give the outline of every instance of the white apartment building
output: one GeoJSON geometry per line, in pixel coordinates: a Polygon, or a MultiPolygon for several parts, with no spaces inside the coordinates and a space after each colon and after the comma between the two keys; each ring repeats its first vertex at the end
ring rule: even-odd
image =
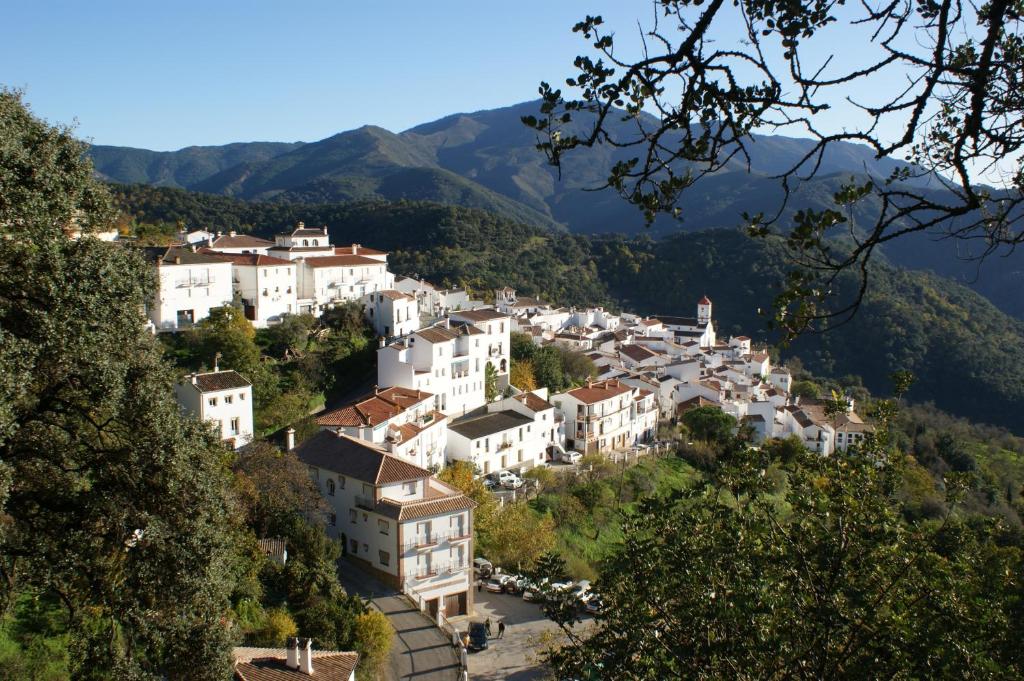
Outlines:
{"type": "Polygon", "coordinates": [[[144,248],[144,256],[156,266],[157,289],[152,300],[147,304],[147,315],[157,331],[174,331],[191,327],[196,323],[209,316],[210,309],[231,304],[233,296],[231,263],[205,254],[195,252],[190,248],[173,247],[167,248],[144,248]]]}
{"type": "Polygon", "coordinates": [[[331,245],[326,225],[320,228],[307,228],[303,222],[299,222],[294,230],[275,235],[275,243],[268,248],[267,254],[289,260],[296,260],[300,258],[334,256],[334,247],[331,245]]]}
{"type": "Polygon", "coordinates": [[[655,405],[653,392],[636,388],[614,378],[603,381],[591,382],[584,386],[553,396],[552,401],[564,418],[565,426],[566,447],[586,454],[625,449],[637,443],[651,439],[656,434],[658,411],[655,405]]]}
{"type": "Polygon", "coordinates": [[[254,431],[252,389],[251,383],[234,370],[216,370],[212,372],[190,374],[174,387],[176,399],[183,411],[203,421],[211,422],[219,432],[222,440],[237,450],[252,440],[254,431]]]}
{"type": "Polygon", "coordinates": [[[330,508],[326,528],[329,536],[341,541],[346,553],[373,575],[395,588],[412,587],[426,602],[432,615],[441,610],[447,617],[473,613],[472,569],[473,501],[435,478],[429,472],[366,442],[324,430],[296,448],[295,453],[308,467],[311,476],[330,508]]]}
{"type": "MultiPolygon", "coordinates": [[[[387,260],[348,253],[316,257],[307,257],[302,260],[299,278],[300,305],[303,311],[319,316],[323,310],[335,304],[360,300],[369,293],[394,289],[394,277],[387,269],[387,260]]],[[[359,250],[354,245],[350,250],[359,250]]]]}
{"type": "Polygon", "coordinates": [[[365,313],[377,336],[388,338],[405,336],[417,330],[420,325],[419,311],[416,299],[412,295],[393,289],[368,294],[362,298],[365,313]]]}
{"type": "Polygon", "coordinates": [[[446,321],[438,325],[417,331],[391,344],[380,347],[377,359],[378,385],[382,387],[395,386],[434,393],[436,409],[449,416],[462,415],[485,404],[485,366],[488,359],[488,347],[484,340],[485,334],[473,324],[450,324],[446,321]]]}
{"type": "Polygon", "coordinates": [[[546,389],[532,393],[524,393],[489,404],[485,413],[468,415],[449,424],[447,456],[449,461],[461,460],[472,464],[481,475],[503,470],[524,471],[546,462],[548,448],[558,443],[554,406],[546,401],[546,389]]]}
{"type": "Polygon", "coordinates": [[[483,332],[483,341],[486,346],[487,356],[487,361],[497,372],[499,390],[508,385],[508,375],[510,367],[510,344],[511,320],[508,315],[493,309],[476,309],[451,312],[450,317],[453,322],[464,322],[473,325],[483,332]]]}
{"type": "Polygon", "coordinates": [[[265,255],[253,254],[224,253],[204,248],[203,253],[232,264],[232,285],[234,293],[240,297],[243,304],[245,317],[258,329],[281,320],[284,315],[298,312],[297,273],[301,263],[265,255]]]}
{"type": "Polygon", "coordinates": [[[447,417],[434,408],[434,394],[400,387],[383,388],[379,389],[347,406],[321,414],[316,420],[321,428],[369,442],[400,458],[420,467],[436,471],[444,466],[448,438],[447,417]]]}

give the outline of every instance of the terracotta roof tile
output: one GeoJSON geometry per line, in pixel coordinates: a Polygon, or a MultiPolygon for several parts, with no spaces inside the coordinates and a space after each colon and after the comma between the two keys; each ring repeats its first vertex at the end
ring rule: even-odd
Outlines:
{"type": "Polygon", "coordinates": [[[338,267],[363,266],[368,265],[381,266],[386,265],[382,261],[358,255],[336,255],[332,256],[312,257],[305,260],[306,265],[313,268],[338,267]]]}
{"type": "Polygon", "coordinates": [[[344,435],[338,435],[329,431],[322,431],[297,447],[295,453],[300,460],[307,464],[345,475],[362,481],[379,485],[429,478],[431,473],[427,470],[406,462],[366,442],[344,435]]]}
{"type": "MultiPolygon", "coordinates": [[[[233,370],[225,370],[223,371],[195,374],[193,383],[202,393],[248,387],[252,385],[249,381],[233,370]]],[[[190,377],[186,377],[185,382],[191,381],[190,377]]]]}
{"type": "Polygon", "coordinates": [[[569,391],[569,394],[579,401],[587,404],[591,404],[605,400],[632,391],[632,387],[622,383],[615,379],[609,379],[609,380],[593,383],[587,386],[574,389],[569,391]]]}
{"type": "Polygon", "coordinates": [[[359,657],[356,652],[324,651],[313,651],[313,675],[309,676],[298,670],[288,668],[285,663],[287,658],[287,651],[283,649],[253,648],[235,648],[233,652],[235,663],[234,677],[239,681],[306,681],[320,679],[324,681],[347,681],[357,666],[359,657]]]}

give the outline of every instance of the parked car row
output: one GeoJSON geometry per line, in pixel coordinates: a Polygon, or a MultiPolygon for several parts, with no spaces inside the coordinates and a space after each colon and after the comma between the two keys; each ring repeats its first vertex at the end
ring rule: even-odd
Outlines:
{"type": "Polygon", "coordinates": [[[484,476],[484,485],[489,489],[495,489],[499,487],[513,490],[518,489],[523,486],[524,480],[514,473],[507,471],[498,471],[484,476]]]}
{"type": "Polygon", "coordinates": [[[540,599],[543,591],[566,592],[566,596],[578,604],[579,608],[593,614],[599,612],[603,606],[599,597],[591,591],[589,580],[553,582],[548,585],[546,578],[538,585],[522,575],[504,572],[499,568],[495,568],[491,562],[484,558],[475,558],[474,565],[476,577],[481,580],[483,589],[489,592],[521,595],[524,600],[532,602],[540,599]]]}

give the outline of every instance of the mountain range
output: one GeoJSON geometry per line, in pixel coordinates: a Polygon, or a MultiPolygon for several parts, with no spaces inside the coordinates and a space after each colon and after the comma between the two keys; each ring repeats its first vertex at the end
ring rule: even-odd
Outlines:
{"type": "MultiPolygon", "coordinates": [[[[719,172],[702,180],[684,195],[680,220],[661,216],[648,229],[639,211],[610,189],[599,189],[613,164],[634,155],[632,150],[604,145],[568,154],[559,173],[536,148],[536,134],[520,122],[523,116],[537,113],[540,104],[535,101],[498,109],[456,114],[397,133],[369,125],[310,143],[251,142],[164,152],[96,145],[89,150],[99,175],[108,181],[173,187],[249,200],[312,203],[328,203],[377,199],[430,201],[487,210],[525,223],[583,234],[615,233],[634,234],[647,230],[656,237],[715,228],[741,227],[741,213],[774,213],[783,195],[774,175],[798,161],[812,145],[812,140],[781,136],[755,135],[748,146],[749,159],[733,159],[719,172]]],[[[990,258],[981,269],[953,242],[912,234],[887,245],[883,252],[896,264],[915,269],[927,269],[970,286],[1006,312],[1024,320],[1024,297],[1017,294],[1024,281],[1024,257],[990,258]]],[[[889,159],[876,160],[867,146],[839,142],[828,147],[814,179],[802,183],[791,198],[780,225],[799,209],[833,207],[830,199],[840,184],[852,178],[886,177],[901,164],[889,159]]],[[[854,211],[854,220],[865,225],[870,220],[872,206],[869,202],[854,211]]],[[[618,139],[628,138],[631,123],[616,122],[618,139]]],[[[584,130],[587,120],[575,120],[566,133],[584,130]]]]}

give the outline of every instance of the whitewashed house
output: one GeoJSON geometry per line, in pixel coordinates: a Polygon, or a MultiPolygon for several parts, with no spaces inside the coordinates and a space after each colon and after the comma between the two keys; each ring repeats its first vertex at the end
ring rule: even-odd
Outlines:
{"type": "Polygon", "coordinates": [[[157,288],[154,297],[147,305],[147,315],[157,331],[174,331],[191,327],[196,323],[209,316],[210,309],[231,304],[233,299],[232,274],[232,263],[205,254],[195,252],[190,248],[175,247],[165,248],[144,248],[143,254],[156,268],[157,288]]]}
{"type": "Polygon", "coordinates": [[[513,396],[488,404],[485,412],[470,414],[452,422],[449,426],[447,457],[449,461],[467,461],[482,475],[503,470],[512,470],[520,473],[547,462],[549,448],[559,444],[554,406],[546,400],[546,389],[513,396]]]}
{"type": "Polygon", "coordinates": [[[183,411],[203,421],[212,423],[223,441],[237,450],[252,440],[254,432],[252,386],[250,382],[234,370],[215,370],[211,372],[189,374],[174,387],[176,399],[183,411]]]}
{"type": "Polygon", "coordinates": [[[266,255],[237,253],[224,253],[203,248],[202,253],[232,264],[232,285],[234,293],[241,299],[245,317],[257,328],[264,328],[270,324],[278,322],[286,315],[298,312],[298,296],[297,273],[301,263],[266,255]]]}
{"type": "Polygon", "coordinates": [[[462,415],[485,404],[485,369],[489,354],[484,332],[472,324],[451,324],[447,320],[439,325],[419,330],[395,342],[378,348],[378,385],[382,387],[396,386],[433,393],[435,398],[435,408],[449,416],[462,415]]]}
{"type": "Polygon", "coordinates": [[[400,387],[390,387],[383,390],[379,389],[347,406],[326,412],[317,417],[316,422],[321,428],[367,441],[412,464],[431,470],[438,470],[444,466],[448,438],[447,417],[434,408],[434,394],[400,387]]]}
{"type": "Polygon", "coordinates": [[[449,315],[453,323],[462,322],[470,324],[482,332],[482,342],[486,347],[487,363],[493,367],[498,377],[498,389],[504,389],[508,384],[508,375],[510,368],[510,344],[511,320],[508,315],[493,309],[482,309],[453,311],[449,315]]]}
{"type": "Polygon", "coordinates": [[[431,614],[442,612],[447,616],[472,614],[473,511],[475,502],[433,477],[431,473],[362,440],[324,430],[295,448],[296,457],[307,465],[311,476],[330,508],[326,523],[329,536],[341,542],[347,555],[368,572],[395,589],[411,589],[424,599],[431,614]]]}
{"type": "Polygon", "coordinates": [[[566,447],[587,454],[626,449],[641,440],[641,434],[648,430],[656,429],[657,411],[653,402],[653,394],[648,392],[640,401],[643,411],[640,424],[633,423],[638,416],[636,402],[641,390],[616,379],[594,382],[553,396],[551,400],[564,418],[565,426],[566,447]]]}
{"type": "Polygon", "coordinates": [[[377,336],[388,338],[405,336],[417,330],[420,325],[420,320],[417,302],[414,296],[394,289],[390,289],[367,294],[362,299],[365,314],[377,336]]]}
{"type": "Polygon", "coordinates": [[[268,250],[274,246],[275,242],[270,241],[246,234],[239,234],[233,230],[225,234],[217,233],[216,237],[210,239],[207,244],[208,248],[224,253],[268,255],[268,250]]]}

